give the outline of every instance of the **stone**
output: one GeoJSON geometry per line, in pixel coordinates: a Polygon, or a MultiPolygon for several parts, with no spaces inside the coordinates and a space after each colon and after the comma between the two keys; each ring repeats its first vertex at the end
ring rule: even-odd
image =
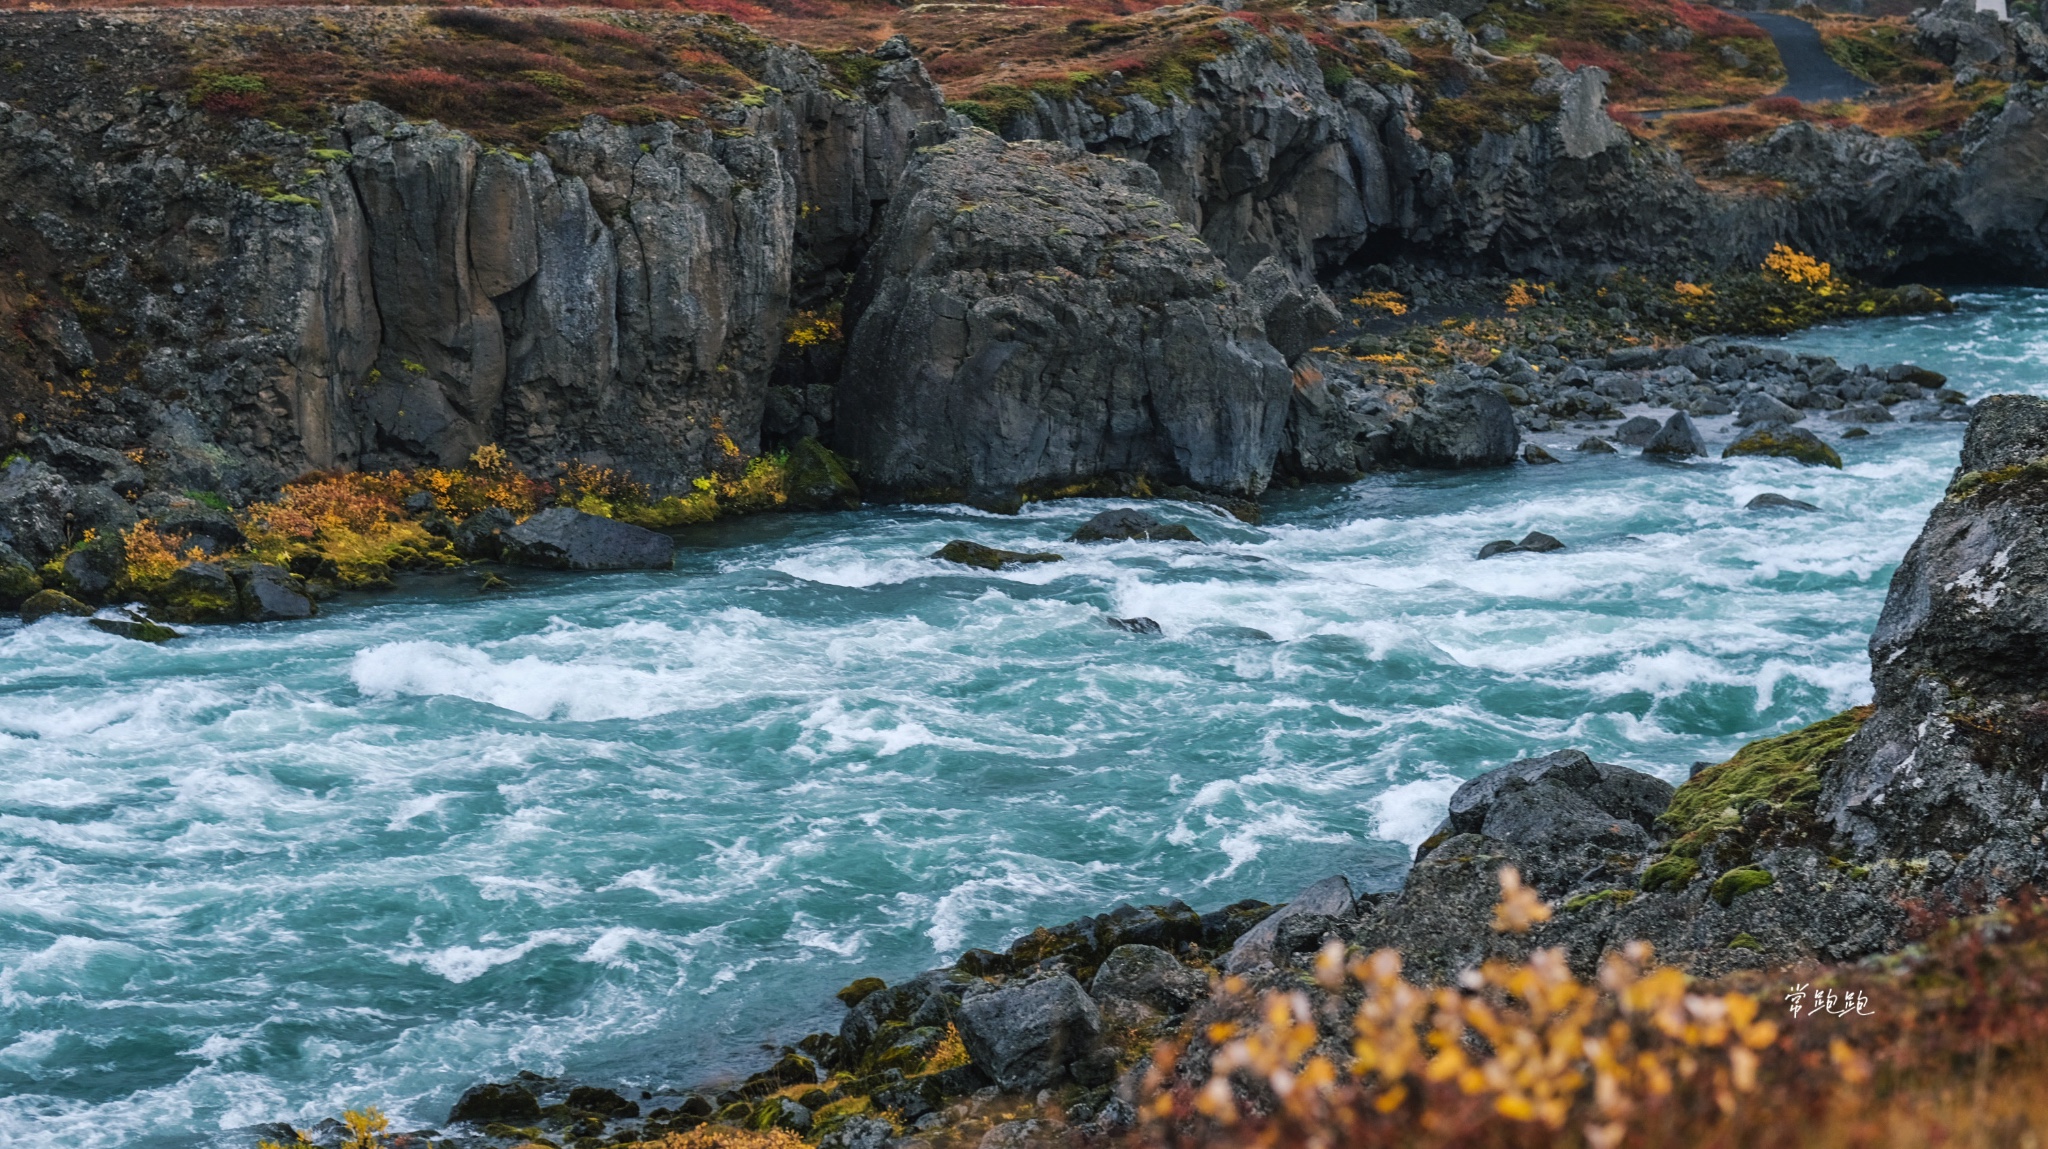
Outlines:
{"type": "Polygon", "coordinates": [[[1156,621],[1147,617],[1118,618],[1113,616],[1108,618],[1110,624],[1123,631],[1137,634],[1158,635],[1162,633],[1162,629],[1156,621]]]}
{"type": "Polygon", "coordinates": [[[125,553],[120,536],[100,536],[71,550],[62,563],[62,582],[66,592],[81,600],[89,602],[105,602],[126,575],[125,553]]]}
{"type": "Polygon", "coordinates": [[[1243,973],[1261,966],[1275,964],[1279,956],[1277,941],[1280,928],[1290,918],[1311,914],[1343,919],[1355,918],[1358,904],[1344,875],[1335,875],[1312,884],[1290,901],[1239,937],[1221,964],[1227,973],[1243,973]]]}
{"type": "Polygon", "coordinates": [[[1735,422],[1737,426],[1746,427],[1764,423],[1780,423],[1788,425],[1802,421],[1805,417],[1804,413],[1763,392],[1753,392],[1743,398],[1737,409],[1735,422]]]}
{"type": "Polygon", "coordinates": [[[1972,415],[1959,460],[1958,474],[1994,471],[2001,468],[2023,465],[2048,456],[2048,405],[2033,397],[2016,395],[1993,395],[1979,401],[1972,415]]]}
{"type": "Polygon", "coordinates": [[[1903,363],[1893,365],[1886,370],[1885,377],[1888,381],[1909,383],[1931,390],[1944,387],[1948,380],[1944,374],[1914,364],[1903,363]]]}
{"type": "Polygon", "coordinates": [[[861,504],[859,489],[843,461],[814,438],[806,437],[789,449],[788,457],[787,487],[790,507],[803,510],[857,510],[861,504]]]}
{"type": "Polygon", "coordinates": [[[1534,443],[1530,443],[1523,446],[1522,456],[1525,463],[1533,465],[1555,464],[1560,461],[1544,448],[1534,443]]]}
{"type": "Polygon", "coordinates": [[[69,516],[73,508],[72,485],[45,463],[19,458],[0,472],[0,531],[5,531],[5,540],[33,564],[39,565],[61,552],[71,542],[69,516]]]}
{"type": "Polygon", "coordinates": [[[1268,256],[1241,279],[1246,302],[1261,314],[1266,338],[1290,364],[1329,335],[1341,320],[1337,309],[1312,279],[1304,280],[1277,256],[1268,256]]]}
{"type": "Polygon", "coordinates": [[[230,515],[199,503],[152,515],[152,523],[159,532],[169,536],[182,536],[187,547],[196,546],[209,555],[219,555],[247,545],[246,535],[230,515]]]}
{"type": "Polygon", "coordinates": [[[929,556],[935,559],[990,570],[998,570],[1008,566],[1062,561],[1062,555],[1049,552],[1021,552],[999,549],[965,540],[953,540],[929,556]]]}
{"type": "Polygon", "coordinates": [[[497,560],[503,556],[503,533],[516,525],[517,521],[510,511],[492,506],[463,520],[453,531],[452,543],[458,555],[469,560],[497,560]]]}
{"type": "Polygon", "coordinates": [[[502,533],[503,561],[513,565],[562,570],[668,569],[673,563],[674,541],[661,533],[565,507],[549,507],[502,533]]]}
{"type": "Polygon", "coordinates": [[[240,591],[226,567],[214,562],[187,562],[176,568],[163,586],[156,588],[150,597],[167,617],[178,622],[228,622],[240,617],[242,608],[240,591]]]}
{"type": "Polygon", "coordinates": [[[1200,542],[1191,530],[1182,524],[1165,524],[1145,512],[1127,509],[1113,509],[1093,516],[1070,536],[1070,541],[1083,542],[1141,540],[1200,542]]]}
{"type": "Polygon", "coordinates": [[[1566,545],[1552,535],[1532,530],[1519,543],[1506,540],[1498,540],[1484,544],[1476,557],[1484,559],[1507,553],[1548,553],[1564,549],[1566,545]]]}
{"type": "Polygon", "coordinates": [[[0,609],[17,609],[25,600],[43,589],[39,575],[27,559],[5,543],[0,541],[0,609]]]}
{"type": "Polygon", "coordinates": [[[1099,1009],[1073,977],[1062,974],[1023,984],[1016,984],[966,999],[959,1008],[956,1024],[971,1060],[1007,1092],[1038,1089],[1063,1079],[1069,1064],[1092,1049],[1102,1029],[1099,1009]]]}
{"type": "Polygon", "coordinates": [[[1624,445],[1640,447],[1647,445],[1657,434],[1662,427],[1657,420],[1644,416],[1637,415],[1619,424],[1612,437],[1624,445]]]}
{"type": "Polygon", "coordinates": [[[573,1111],[593,1113],[608,1117],[639,1117],[640,1106],[614,1090],[586,1085],[573,1087],[566,1098],[566,1105],[573,1111]]]}
{"type": "Polygon", "coordinates": [[[855,1115],[818,1139],[818,1149],[881,1149],[895,1137],[895,1129],[888,1121],[864,1115],[855,1115]]]}
{"type": "Polygon", "coordinates": [[[1643,454],[1671,458],[1704,456],[1708,453],[1705,441],[1688,413],[1679,410],[1669,417],[1658,431],[1643,447],[1643,454]]]}
{"type": "Polygon", "coordinates": [[[51,433],[34,436],[29,445],[29,454],[45,462],[72,483],[80,485],[104,484],[123,497],[139,494],[146,483],[142,469],[119,451],[80,444],[51,433]]]}
{"type": "Polygon", "coordinates": [[[110,614],[93,616],[87,620],[89,625],[103,632],[134,640],[152,643],[158,643],[181,637],[180,632],[152,620],[140,612],[126,609],[117,609],[110,614]]]}
{"type": "Polygon", "coordinates": [[[1768,510],[1779,509],[1811,512],[1820,510],[1816,505],[1773,492],[1765,492],[1754,497],[1745,505],[1745,509],[1754,510],[1768,510]]]}
{"type": "Polygon", "coordinates": [[[1207,994],[1208,978],[1182,964],[1165,950],[1145,945],[1123,945],[1114,950],[1098,970],[1089,987],[1090,994],[1098,1003],[1107,1004],[1112,1001],[1134,1002],[1169,1015],[1183,1012],[1207,994]]]}
{"type": "Polygon", "coordinates": [[[847,295],[849,331],[834,440],[862,464],[862,483],[892,492],[985,492],[1067,482],[1119,472],[1151,475],[1204,488],[1255,494],[1267,484],[1283,433],[1293,382],[1286,360],[1264,336],[1264,316],[1201,237],[1159,206],[1164,189],[1151,168],[1041,140],[1010,143],[979,129],[967,129],[916,154],[847,295]]]}
{"type": "Polygon", "coordinates": [[[269,564],[257,563],[234,572],[240,607],[240,616],[245,620],[254,622],[305,619],[316,614],[316,606],[303,588],[303,582],[282,568],[269,564]]]}
{"type": "Polygon", "coordinates": [[[1587,65],[1566,73],[1559,90],[1560,107],[1554,130],[1565,154],[1575,160],[1586,160],[1609,149],[1627,145],[1631,138],[1627,130],[1607,114],[1605,95],[1609,74],[1599,67],[1587,65]]]}
{"type": "Polygon", "coordinates": [[[1392,452],[1395,459],[1413,466],[1434,469],[1462,469],[1511,465],[1521,438],[1511,405],[1493,389],[1481,386],[1454,387],[1445,383],[1425,390],[1419,407],[1393,423],[1392,452]]]}
{"type": "Polygon", "coordinates": [[[1756,456],[1789,458],[1807,465],[1823,465],[1840,469],[1843,465],[1839,453],[1810,431],[1777,423],[1770,423],[1757,428],[1724,449],[1722,458],[1756,456]]]}
{"type": "Polygon", "coordinates": [[[1539,758],[1522,760],[1488,772],[1462,785],[1451,797],[1448,814],[1435,835],[1477,834],[1529,848],[1600,841],[1620,848],[1645,846],[1656,818],[1669,806],[1674,787],[1648,774],[1595,761],[1579,750],[1562,750],[1539,758]]]}
{"type": "Polygon", "coordinates": [[[1895,421],[1893,415],[1882,404],[1874,402],[1857,402],[1827,415],[1829,420],[1835,422],[1858,424],[1881,424],[1895,421]]]}
{"type": "Polygon", "coordinates": [[[1495,540],[1482,545],[1477,554],[1477,558],[1483,560],[1500,554],[1512,552],[1517,548],[1513,540],[1495,540]]]}
{"type": "Polygon", "coordinates": [[[801,1136],[811,1130],[814,1120],[811,1111],[790,1098],[777,1096],[766,1099],[755,1108],[748,1124],[750,1128],[764,1132],[770,1129],[787,1129],[801,1136]]]}
{"type": "Polygon", "coordinates": [[[535,1095],[524,1086],[516,1084],[482,1084],[471,1088],[463,1093],[452,1108],[447,1119],[448,1124],[458,1123],[528,1125],[540,1118],[540,1105],[535,1095]]]}
{"type": "Polygon", "coordinates": [[[862,1000],[874,993],[888,988],[883,979],[872,977],[863,977],[851,982],[836,993],[835,997],[850,1009],[859,1005],[862,1000]]]}
{"type": "Polygon", "coordinates": [[[1004,1122],[991,1127],[977,1143],[977,1149],[1045,1149],[1059,1140],[1060,1128],[1055,1123],[1038,1119],[1024,1119],[1004,1122]]]}
{"type": "Polygon", "coordinates": [[[1581,441],[1574,450],[1590,454],[1617,454],[1616,449],[1612,444],[1597,436],[1589,436],[1581,441]]]}

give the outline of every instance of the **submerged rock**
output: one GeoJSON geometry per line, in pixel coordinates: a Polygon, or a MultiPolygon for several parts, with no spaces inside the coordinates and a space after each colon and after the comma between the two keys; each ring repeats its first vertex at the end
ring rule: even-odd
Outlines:
{"type": "Polygon", "coordinates": [[[1643,454],[1674,458],[1707,456],[1707,447],[1703,437],[1689,414],[1679,410],[1671,416],[1643,447],[1643,454]]]}
{"type": "Polygon", "coordinates": [[[1526,552],[1531,553],[1548,553],[1564,549],[1567,545],[1545,532],[1531,531],[1519,543],[1508,540],[1497,540],[1483,545],[1476,557],[1483,560],[1501,554],[1526,552]]]}
{"type": "Polygon", "coordinates": [[[1828,417],[1829,421],[1857,424],[1878,424],[1894,422],[1894,417],[1883,405],[1873,402],[1860,402],[1830,413],[1828,417]]]}
{"type": "Polygon", "coordinates": [[[1141,634],[1158,635],[1162,633],[1160,625],[1153,619],[1146,617],[1121,618],[1112,616],[1107,619],[1114,627],[1127,632],[1141,634]]]}
{"type": "Polygon", "coordinates": [[[1617,454],[1614,446],[1598,436],[1591,436],[1582,440],[1575,449],[1580,452],[1591,454],[1617,454]]]}
{"type": "Polygon", "coordinates": [[[1073,977],[1062,974],[1023,984],[1009,986],[964,1000],[956,1024],[972,1061],[1007,1091],[1022,1091],[1040,1088],[1065,1078],[1068,1065],[1092,1050],[1101,1030],[1100,1010],[1073,977]]]}
{"type": "Polygon", "coordinates": [[[130,609],[117,609],[111,614],[97,615],[88,619],[88,624],[103,632],[134,640],[152,643],[158,643],[181,637],[180,632],[149,619],[144,613],[130,609]]]}
{"type": "Polygon", "coordinates": [[[929,556],[935,559],[990,570],[999,570],[1006,566],[1063,561],[1060,554],[1048,552],[1021,552],[999,549],[965,540],[953,540],[929,556]]]}
{"type": "Polygon", "coordinates": [[[672,566],[674,543],[667,535],[565,507],[549,507],[501,534],[504,562],[514,565],[563,570],[667,569],[672,566]]]}
{"type": "Polygon", "coordinates": [[[1818,511],[1819,507],[1813,504],[1774,492],[1768,492],[1757,495],[1745,504],[1745,509],[1758,510],[1784,509],[1802,511],[1818,511]]]}
{"type": "Polygon", "coordinates": [[[1728,458],[1751,456],[1784,457],[1809,465],[1823,465],[1840,469],[1843,465],[1839,453],[1810,431],[1777,423],[1763,425],[1725,448],[1721,457],[1728,458]]]}
{"type": "Polygon", "coordinates": [[[1070,541],[1083,542],[1140,540],[1200,542],[1190,529],[1180,524],[1166,524],[1141,511],[1126,509],[1117,509],[1102,512],[1089,519],[1070,536],[1070,541]]]}
{"type": "Polygon", "coordinates": [[[1555,464],[1560,461],[1544,448],[1531,442],[1523,447],[1522,456],[1524,462],[1533,465],[1555,464]]]}

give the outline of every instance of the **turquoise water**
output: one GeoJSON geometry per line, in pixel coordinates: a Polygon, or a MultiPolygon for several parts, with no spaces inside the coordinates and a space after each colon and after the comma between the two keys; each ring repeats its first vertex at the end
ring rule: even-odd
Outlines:
{"type": "MultiPolygon", "coordinates": [[[[1616,456],[1462,477],[1403,475],[1277,495],[1257,528],[1169,504],[1205,543],[1071,546],[1062,537],[1105,503],[1057,503],[1011,519],[944,507],[759,519],[688,536],[673,573],[562,578],[518,574],[513,592],[485,597],[458,578],[338,605],[315,622],[216,629],[161,648],[113,639],[68,620],[0,631],[0,1146],[206,1145],[220,1129],[381,1104],[400,1128],[436,1123],[463,1086],[524,1068],[630,1085],[687,1084],[759,1066],[761,1046],[838,1024],[832,991],[858,974],[897,976],[1121,900],[1279,898],[1332,871],[1389,888],[1460,780],[1518,757],[1568,746],[1677,780],[1692,763],[1868,699],[1864,645],[1891,571],[1952,469],[1959,427],[1899,424],[1843,446],[1844,472],[1757,460],[1669,465],[1616,456]],[[953,537],[1066,553],[1069,561],[996,575],[923,558],[953,537]],[[1473,561],[1480,544],[1536,528],[1559,535],[1567,552],[1473,561]],[[1821,504],[1816,515],[1757,515],[1740,506],[1765,489],[1821,504]],[[1156,638],[1111,629],[1107,614],[1156,618],[1156,638]]],[[[2035,365],[2048,335],[2048,292],[1966,295],[1960,316],[1807,333],[1795,341],[1855,361],[1910,359],[1950,372],[1967,391],[2048,390],[2035,365]]]]}

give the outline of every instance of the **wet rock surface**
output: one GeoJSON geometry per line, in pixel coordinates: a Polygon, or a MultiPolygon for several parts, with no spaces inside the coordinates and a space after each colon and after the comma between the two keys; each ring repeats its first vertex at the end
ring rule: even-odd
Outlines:
{"type": "Polygon", "coordinates": [[[511,565],[578,571],[641,569],[666,569],[672,565],[674,544],[667,535],[564,507],[549,507],[501,533],[503,561],[511,565]]]}

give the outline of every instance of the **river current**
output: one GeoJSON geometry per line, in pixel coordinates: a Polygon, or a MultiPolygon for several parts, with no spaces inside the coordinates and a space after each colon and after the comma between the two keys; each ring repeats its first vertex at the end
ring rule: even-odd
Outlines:
{"type": "MultiPolygon", "coordinates": [[[[765,1063],[762,1046],[839,1024],[832,991],[861,974],[894,978],[1117,902],[1277,900],[1334,871],[1374,890],[1393,887],[1460,781],[1516,758],[1568,747],[1680,781],[1691,765],[1869,699],[1865,643],[1894,568],[1953,469],[1960,426],[1899,423],[1842,444],[1842,472],[1764,460],[1666,462],[1560,452],[1567,465],[1464,475],[1402,474],[1272,495],[1259,527],[1173,503],[1146,508],[1192,527],[1202,544],[1063,544],[1106,501],[1038,505],[1013,518],[942,506],[756,518],[687,535],[672,573],[568,577],[516,574],[511,592],[484,595],[459,576],[335,604],[313,622],[218,628],[160,647],[111,638],[72,620],[0,628],[0,1147],[202,1146],[233,1127],[381,1104],[399,1129],[437,1123],[464,1086],[526,1069],[636,1087],[691,1084],[765,1063]],[[988,574],[925,558],[952,537],[1067,555],[1065,562],[988,574]],[[1537,528],[1570,549],[1474,561],[1479,545],[1537,528]],[[1745,501],[1768,489],[1819,504],[1818,514],[1746,512],[1745,501]],[[1116,630],[1110,615],[1154,618],[1158,636],[1116,630]]],[[[2005,289],[1963,294],[1958,315],[1814,330],[1786,342],[1855,363],[1921,362],[1969,392],[2048,391],[2048,292],[2005,289]]]]}

